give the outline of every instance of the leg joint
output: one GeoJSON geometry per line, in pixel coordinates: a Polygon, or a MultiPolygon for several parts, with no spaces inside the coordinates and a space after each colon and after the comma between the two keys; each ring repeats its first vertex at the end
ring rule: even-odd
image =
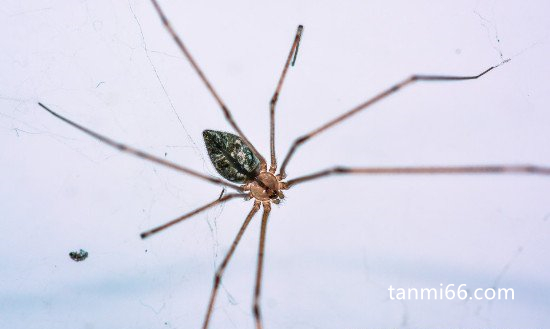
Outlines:
{"type": "Polygon", "coordinates": [[[339,167],[334,167],[332,170],[333,172],[338,173],[345,173],[349,172],[350,169],[346,167],[338,166],[339,167]]]}
{"type": "Polygon", "coordinates": [[[260,308],[257,302],[255,302],[253,306],[253,311],[254,315],[256,318],[260,318],[261,315],[260,308]]]}
{"type": "Polygon", "coordinates": [[[270,102],[270,105],[273,106],[274,106],[278,99],[278,92],[276,92],[273,96],[270,102]]]}
{"type": "Polygon", "coordinates": [[[306,135],[302,136],[296,139],[296,141],[294,143],[295,146],[297,146],[303,143],[307,140],[308,140],[310,136],[309,135],[306,135]]]}
{"type": "Polygon", "coordinates": [[[220,284],[222,275],[221,271],[217,271],[214,278],[214,286],[218,286],[220,284]]]}

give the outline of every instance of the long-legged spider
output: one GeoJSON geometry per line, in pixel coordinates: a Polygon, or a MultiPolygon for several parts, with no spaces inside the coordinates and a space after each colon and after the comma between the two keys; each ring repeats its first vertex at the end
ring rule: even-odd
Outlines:
{"type": "Polygon", "coordinates": [[[284,197],[283,191],[290,189],[295,185],[327,176],[341,174],[365,174],[369,175],[392,174],[533,174],[550,175],[550,168],[531,165],[509,165],[505,164],[480,166],[383,167],[351,168],[338,166],[307,175],[287,180],[287,167],[292,157],[299,147],[314,137],[365,109],[377,102],[418,81],[443,81],[476,80],[507,61],[488,68],[477,75],[467,76],[423,75],[412,75],[319,127],[297,138],[292,144],[279,169],[275,152],[275,111],[279,95],[289,67],[295,61],[303,29],[301,24],[298,28],[270,103],[270,166],[244,134],[235,121],[230,111],[215,90],[172,27],[156,0],[151,0],[165,27],[220,107],[227,120],[237,134],[207,130],[203,134],[208,153],[215,168],[227,181],[207,175],[144,152],[113,140],[78,124],[53,111],[41,103],[37,103],[51,114],[94,138],[119,150],[207,181],[233,189],[238,192],[227,194],[163,225],[142,233],[140,237],[145,238],[217,205],[232,199],[253,199],[253,205],[216,272],[206,313],[202,328],[208,328],[217,294],[224,272],[246,229],[254,216],[263,205],[263,211],[259,243],[253,304],[253,314],[257,328],[262,328],[260,298],[267,225],[272,203],[279,203],[284,197]]]}

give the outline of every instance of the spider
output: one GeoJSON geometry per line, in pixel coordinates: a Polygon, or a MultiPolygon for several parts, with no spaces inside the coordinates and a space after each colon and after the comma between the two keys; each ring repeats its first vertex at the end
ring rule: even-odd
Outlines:
{"type": "Polygon", "coordinates": [[[275,151],[275,114],[277,102],[289,67],[295,64],[304,26],[299,25],[270,103],[270,165],[257,150],[236,123],[230,111],[194,59],[172,26],[156,0],[151,0],[154,7],[164,26],[217,103],[236,134],[221,131],[205,130],[202,135],[211,161],[216,170],[225,180],[209,176],[118,142],[74,122],[50,109],[42,103],[37,103],[52,115],[96,139],[121,151],[172,169],[236,191],[235,193],[222,194],[217,199],[164,224],[142,233],[141,237],[146,238],[217,205],[233,199],[253,200],[253,205],[216,272],[202,328],[207,329],[213,314],[213,308],[223,275],[227,266],[250,222],[262,206],[263,210],[260,233],[252,311],[256,328],[263,328],[260,300],[265,246],[267,226],[272,203],[277,204],[285,197],[283,191],[289,190],[296,185],[332,175],[347,175],[360,174],[369,175],[396,174],[400,175],[473,174],[529,174],[550,175],[550,167],[525,165],[445,166],[413,167],[380,167],[354,168],[339,166],[287,180],[287,166],[299,147],[330,128],[346,120],[383,99],[414,83],[424,81],[456,81],[477,79],[510,60],[506,60],[486,69],[477,75],[465,76],[431,75],[412,75],[319,127],[295,139],[279,168],[275,151]]]}

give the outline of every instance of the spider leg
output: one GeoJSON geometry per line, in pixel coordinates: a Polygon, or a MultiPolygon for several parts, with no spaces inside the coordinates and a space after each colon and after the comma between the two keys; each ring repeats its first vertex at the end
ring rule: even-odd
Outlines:
{"type": "Polygon", "coordinates": [[[301,37],[303,30],[303,26],[299,25],[292,45],[286,61],[275,91],[273,96],[270,102],[270,141],[271,161],[271,165],[269,170],[271,173],[275,173],[277,166],[277,162],[275,152],[275,109],[282,86],[287,72],[292,59],[292,65],[294,65],[296,58],[301,37]]]}
{"type": "Polygon", "coordinates": [[[311,174],[299,177],[288,181],[286,184],[287,189],[297,184],[336,174],[366,174],[370,175],[391,174],[425,174],[429,175],[438,174],[523,174],[546,175],[550,175],[550,167],[546,167],[530,165],[489,165],[485,166],[454,166],[436,167],[432,166],[428,167],[381,167],[359,168],[336,167],[324,170],[311,174]]]}
{"type": "Polygon", "coordinates": [[[181,39],[175,31],[170,22],[160,7],[156,0],[151,0],[165,28],[172,37],[177,45],[189,62],[193,68],[217,102],[229,123],[261,162],[262,169],[266,169],[266,163],[265,159],[257,150],[246,137],[235,121],[230,111],[213,87],[186,47],[181,39]]]}
{"type": "Polygon", "coordinates": [[[223,190],[221,191],[219,196],[218,199],[221,199],[224,195],[226,193],[226,189],[225,187],[221,189],[223,190]]]}
{"type": "Polygon", "coordinates": [[[133,155],[178,171],[200,178],[216,184],[227,186],[239,191],[243,191],[241,187],[217,178],[208,176],[195,171],[144,152],[113,140],[82,126],[59,114],[50,109],[41,103],[37,104],[54,116],[63,121],[83,132],[104,143],[123,152],[129,153],[133,155]]]}
{"type": "Polygon", "coordinates": [[[509,61],[510,60],[506,60],[501,63],[487,69],[479,74],[472,76],[456,76],[434,75],[413,75],[405,79],[380,93],[350,110],[335,118],[323,125],[296,139],[293,143],[282,164],[279,175],[280,177],[285,178],[286,176],[286,167],[291,158],[299,146],[303,144],[310,139],[331,127],[343,121],[364,109],[365,109],[377,102],[396,92],[402,88],[418,81],[446,81],[469,80],[477,79],[484,75],[490,71],[509,61]]]}
{"type": "Polygon", "coordinates": [[[256,279],[254,296],[253,305],[253,312],[255,320],[256,325],[256,329],[262,329],[262,324],[260,306],[259,300],[260,296],[262,279],[263,265],[267,224],[270,211],[271,211],[271,207],[269,202],[263,202],[263,206],[264,210],[262,218],[258,257],[256,279]]]}
{"type": "Polygon", "coordinates": [[[216,271],[213,288],[212,289],[207,312],[204,320],[203,329],[207,329],[211,316],[214,304],[217,294],[220,283],[224,272],[234,252],[248,225],[255,214],[259,210],[260,206],[260,201],[255,201],[253,207],[247,216],[235,238],[229,250],[226,254],[222,262],[216,271]]]}
{"type": "Polygon", "coordinates": [[[218,204],[223,203],[231,199],[239,197],[245,197],[249,196],[248,194],[236,193],[232,193],[226,195],[198,208],[175,219],[152,229],[144,232],[140,234],[141,238],[144,239],[169,227],[191,217],[218,204]]]}

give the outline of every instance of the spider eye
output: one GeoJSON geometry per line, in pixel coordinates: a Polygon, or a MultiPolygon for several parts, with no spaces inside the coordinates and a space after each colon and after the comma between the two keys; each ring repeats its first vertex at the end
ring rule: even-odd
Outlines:
{"type": "Polygon", "coordinates": [[[205,145],[211,161],[218,173],[226,179],[233,182],[240,183],[253,180],[258,175],[260,161],[240,137],[230,133],[211,130],[204,130],[203,135],[205,145]]]}

